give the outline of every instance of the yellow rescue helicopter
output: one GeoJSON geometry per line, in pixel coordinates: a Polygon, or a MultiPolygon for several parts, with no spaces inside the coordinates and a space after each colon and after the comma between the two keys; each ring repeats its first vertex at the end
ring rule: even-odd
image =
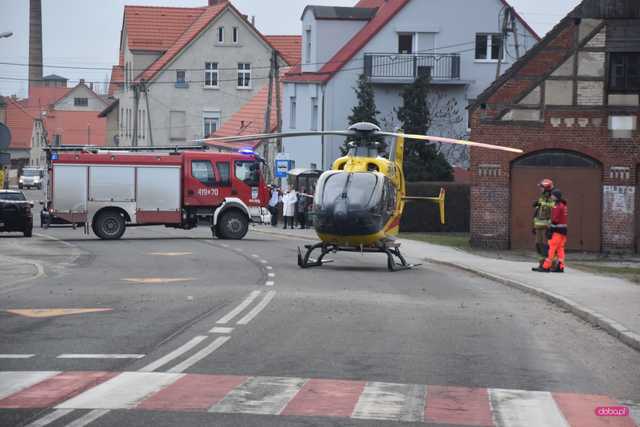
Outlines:
{"type": "Polygon", "coordinates": [[[405,139],[465,145],[521,153],[519,149],[434,136],[406,134],[382,131],[377,125],[369,123],[358,123],[351,126],[345,131],[291,132],[285,133],[249,135],[237,137],[211,138],[202,141],[231,142],[252,141],[265,139],[320,135],[337,135],[352,138],[347,155],[336,160],[330,170],[323,173],[317,182],[313,206],[314,228],[321,242],[305,246],[305,253],[298,247],[298,265],[302,268],[316,267],[332,261],[323,259],[329,253],[345,252],[382,253],[387,255],[387,264],[390,271],[409,269],[415,266],[408,263],[400,251],[400,244],[395,238],[399,232],[400,221],[406,201],[423,200],[439,204],[440,223],[445,223],[445,192],[443,188],[437,197],[407,197],[403,166],[405,139]],[[384,144],[380,143],[380,137],[394,137],[387,159],[384,144]],[[314,251],[319,251],[319,256],[312,257],[314,251]]]}

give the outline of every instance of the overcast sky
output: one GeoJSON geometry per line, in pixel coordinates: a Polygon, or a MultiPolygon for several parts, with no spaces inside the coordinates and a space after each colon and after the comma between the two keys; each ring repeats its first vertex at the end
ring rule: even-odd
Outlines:
{"type": "MultiPolygon", "coordinates": [[[[207,0],[43,0],[44,64],[106,68],[102,70],[73,70],[45,67],[45,75],[54,73],[76,81],[83,77],[88,81],[104,82],[108,77],[110,67],[117,63],[119,36],[122,24],[123,8],[125,4],[179,6],[202,6],[207,4],[207,0]]],[[[248,15],[255,15],[257,27],[265,34],[300,34],[300,15],[310,0],[232,0],[240,11],[248,15]]],[[[0,32],[13,31],[13,37],[0,39],[0,62],[6,62],[26,64],[28,60],[28,0],[0,0],[0,32]]],[[[511,0],[510,2],[539,34],[543,35],[577,4],[580,0],[511,0]]],[[[10,81],[6,78],[27,79],[27,70],[26,66],[12,66],[0,64],[0,95],[11,95],[26,96],[27,81],[10,81]]],[[[314,0],[311,4],[353,6],[357,0],[314,0]]],[[[466,0],[471,6],[475,0],[466,0]]]]}

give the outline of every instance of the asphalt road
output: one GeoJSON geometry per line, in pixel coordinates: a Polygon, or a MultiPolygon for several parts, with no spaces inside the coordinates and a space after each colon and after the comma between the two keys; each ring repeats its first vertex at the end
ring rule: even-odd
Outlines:
{"type": "MultiPolygon", "coordinates": [[[[14,406],[0,399],[0,425],[25,425],[55,413],[60,418],[45,425],[60,426],[79,420],[74,426],[91,425],[185,425],[261,426],[280,425],[396,425],[379,414],[368,419],[371,409],[360,403],[366,394],[385,383],[398,383],[398,394],[431,393],[431,385],[484,389],[528,390],[577,395],[600,395],[640,401],[640,354],[605,334],[542,300],[466,273],[429,264],[410,271],[390,274],[386,272],[385,259],[375,255],[341,254],[334,263],[319,269],[301,271],[296,265],[297,246],[305,242],[252,231],[246,240],[230,242],[211,239],[208,230],[182,231],[155,227],[129,229],[121,241],[105,242],[66,227],[39,231],[32,239],[0,234],[0,254],[31,261],[45,273],[12,286],[0,280],[0,358],[0,371],[75,372],[136,373],[134,384],[124,383],[121,388],[134,394],[139,387],[153,387],[154,381],[174,381],[180,374],[185,389],[129,411],[124,403],[96,412],[101,406],[76,401],[58,410],[25,405],[25,396],[14,406]],[[283,410],[287,416],[264,415],[282,411],[286,402],[310,379],[327,379],[328,396],[342,396],[332,406],[317,408],[301,394],[283,410]],[[207,393],[227,395],[222,403],[210,396],[214,414],[174,407],[209,389],[207,393]],[[356,393],[361,419],[336,416],[356,393]],[[59,311],[10,312],[5,310],[84,309],[89,311],[55,316],[59,311]],[[230,389],[248,387],[228,395],[230,389]]],[[[493,406],[500,392],[489,392],[493,406]]],[[[106,397],[99,393],[92,398],[103,403],[106,397]]]]}

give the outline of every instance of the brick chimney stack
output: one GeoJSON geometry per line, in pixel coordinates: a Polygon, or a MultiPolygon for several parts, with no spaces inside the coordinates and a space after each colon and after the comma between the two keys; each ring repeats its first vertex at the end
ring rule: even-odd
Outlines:
{"type": "Polygon", "coordinates": [[[43,71],[43,59],[42,36],[42,9],[41,0],[30,0],[30,21],[29,26],[30,30],[29,35],[29,88],[42,85],[43,71]]]}

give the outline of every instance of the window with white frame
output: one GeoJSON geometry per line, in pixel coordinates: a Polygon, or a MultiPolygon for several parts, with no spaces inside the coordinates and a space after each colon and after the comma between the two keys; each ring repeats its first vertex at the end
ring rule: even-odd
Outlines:
{"type": "Polygon", "coordinates": [[[217,32],[217,42],[220,43],[224,43],[224,27],[220,26],[222,27],[218,27],[217,32]]]}
{"type": "Polygon", "coordinates": [[[297,104],[296,97],[294,97],[296,96],[290,97],[290,129],[296,129],[296,116],[297,104]]]}
{"type": "Polygon", "coordinates": [[[311,119],[310,128],[313,132],[318,130],[318,121],[319,111],[318,98],[316,97],[312,97],[311,100],[311,119]]]}
{"type": "Polygon", "coordinates": [[[219,85],[219,80],[218,63],[212,62],[205,62],[205,74],[204,78],[205,84],[203,85],[207,88],[217,88],[219,85]]]}
{"type": "Polygon", "coordinates": [[[175,87],[178,88],[185,88],[188,86],[186,80],[186,71],[184,70],[176,70],[176,78],[175,87]]]}
{"type": "Polygon", "coordinates": [[[502,34],[496,33],[491,34],[476,34],[475,53],[475,59],[477,60],[496,61],[504,58],[503,51],[503,38],[502,34]]]}
{"type": "Polygon", "coordinates": [[[238,88],[246,89],[251,88],[251,63],[238,63],[238,88]]]}
{"type": "Polygon", "coordinates": [[[233,27],[233,29],[232,40],[234,44],[238,44],[239,42],[239,28],[237,27],[233,27]]]}
{"type": "Polygon", "coordinates": [[[208,138],[216,132],[219,127],[220,123],[220,111],[204,111],[203,114],[203,137],[208,138]]]}

